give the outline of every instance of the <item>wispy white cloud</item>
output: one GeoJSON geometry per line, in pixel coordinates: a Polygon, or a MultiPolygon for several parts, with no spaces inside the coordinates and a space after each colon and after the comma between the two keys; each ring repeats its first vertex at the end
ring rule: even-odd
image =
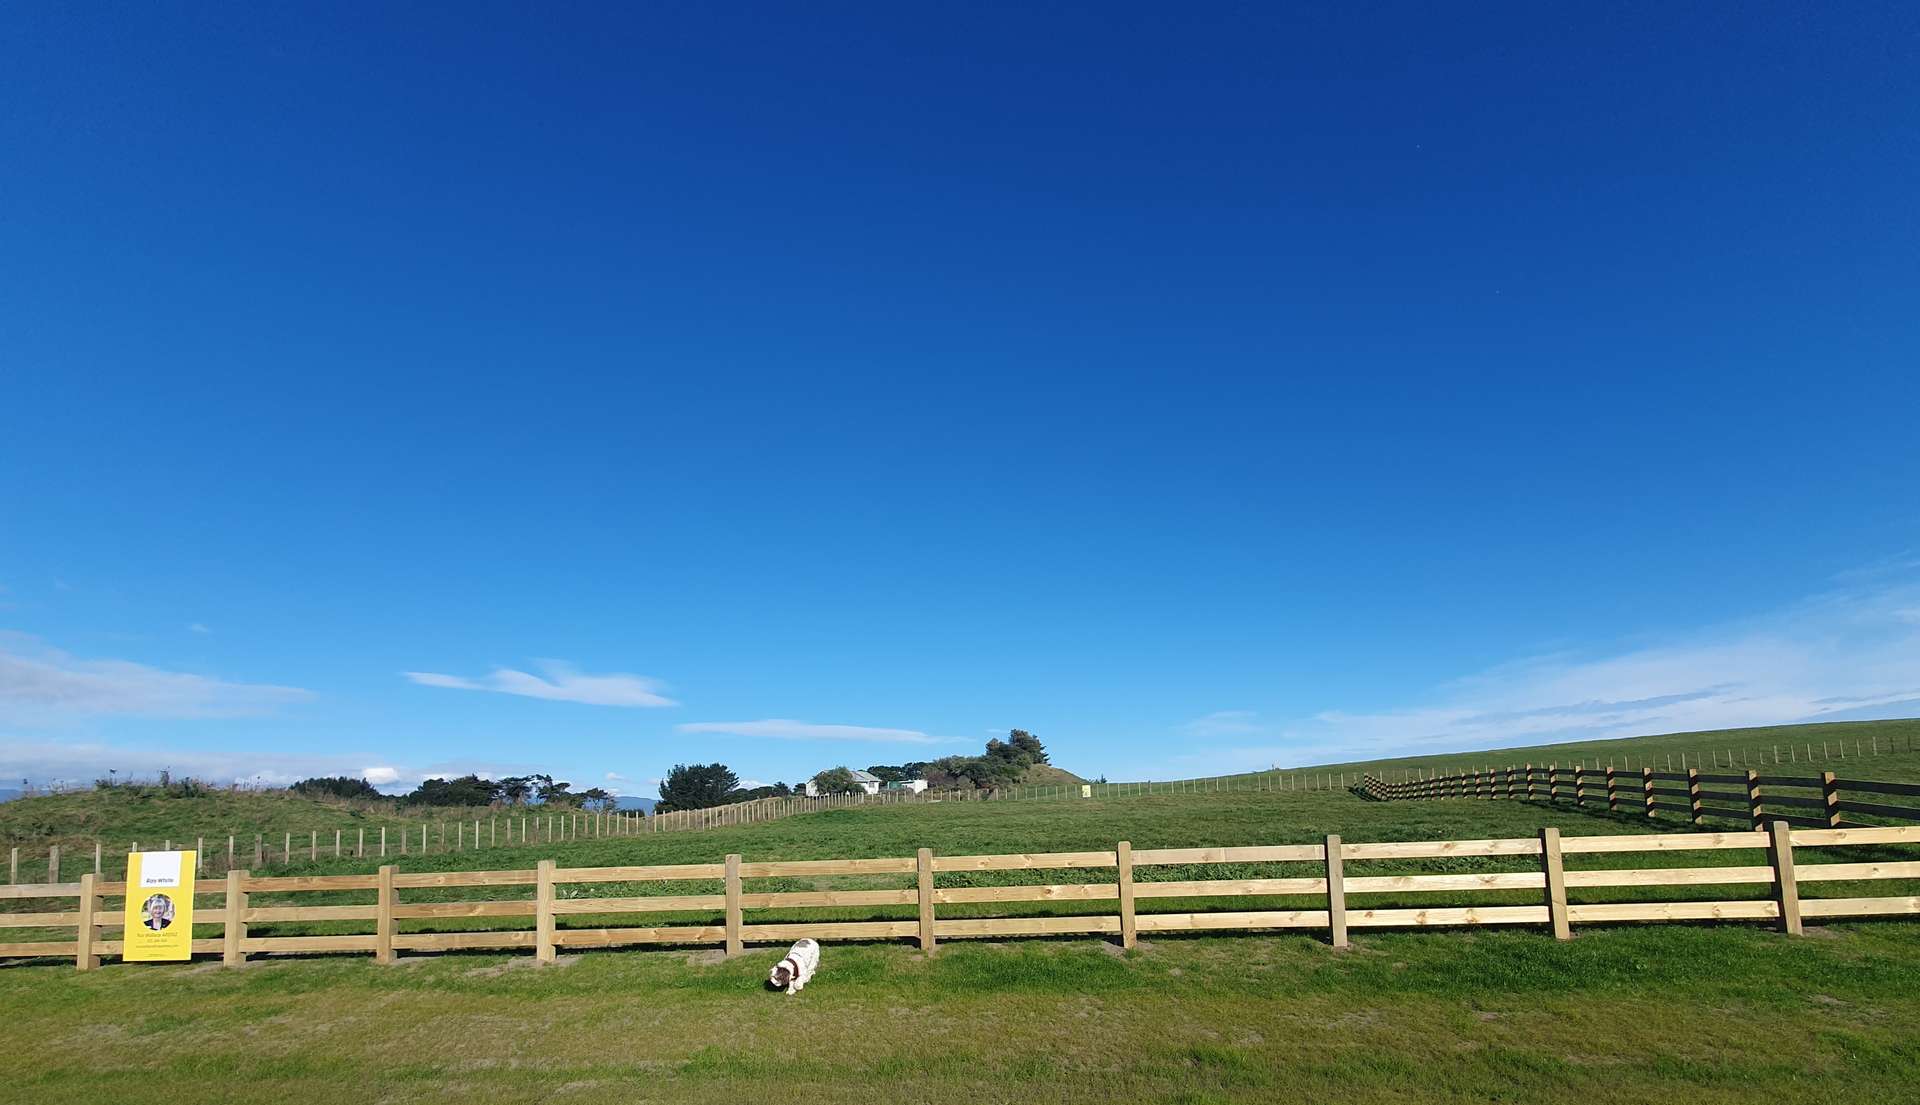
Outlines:
{"type": "Polygon", "coordinates": [[[211,634],[211,629],[204,624],[199,622],[192,622],[186,628],[191,632],[198,634],[211,634]]]}
{"type": "Polygon", "coordinates": [[[679,703],[661,694],[666,685],[656,679],[625,673],[591,674],[579,672],[564,661],[542,660],[535,663],[546,677],[506,668],[497,668],[487,676],[477,679],[432,672],[403,672],[404,677],[417,684],[445,688],[494,692],[548,700],[622,707],[670,707],[679,703]]]}
{"type": "Polygon", "coordinates": [[[1820,595],[1773,614],[1718,626],[1663,642],[1609,652],[1568,652],[1519,660],[1439,686],[1423,701],[1387,709],[1329,709],[1305,718],[1263,720],[1249,711],[1218,711],[1178,727],[1185,736],[1219,739],[1211,749],[1195,749],[1192,758],[1236,766],[1337,761],[1384,755],[1417,755],[1533,744],[1812,721],[1920,715],[1920,583],[1886,581],[1894,566],[1880,565],[1870,575],[1873,582],[1820,595]]]}
{"type": "Polygon", "coordinates": [[[155,718],[210,718],[260,715],[313,698],[313,692],[295,687],[230,681],[204,675],[168,670],[124,660],[76,658],[24,634],[0,633],[0,722],[28,725],[96,716],[115,715],[155,718]]]}
{"type": "Polygon", "coordinates": [[[676,727],[681,733],[704,733],[788,740],[810,740],[928,744],[942,743],[951,739],[933,736],[921,731],[906,729],[811,723],[790,719],[764,719],[738,722],[702,722],[681,724],[676,727]]]}
{"type": "Polygon", "coordinates": [[[609,771],[604,774],[604,781],[616,783],[628,781],[628,777],[618,772],[609,771]]]}

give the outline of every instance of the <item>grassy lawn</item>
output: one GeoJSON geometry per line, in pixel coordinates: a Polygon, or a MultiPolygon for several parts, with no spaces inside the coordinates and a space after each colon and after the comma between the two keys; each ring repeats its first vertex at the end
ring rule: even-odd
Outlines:
{"type": "Polygon", "coordinates": [[[582,954],[539,969],[522,957],[450,954],[382,968],[362,957],[268,962],[243,968],[110,966],[90,976],[57,967],[0,970],[0,1001],[8,1010],[4,1100],[150,1100],[155,1091],[191,1102],[525,1102],[596,1098],[646,1102],[927,1101],[1424,1101],[1635,1102],[1684,1096],[1689,1102],[1909,1101],[1920,1047],[1920,925],[1882,923],[1839,926],[1796,940],[1747,926],[1590,930],[1566,946],[1534,932],[1363,934],[1343,953],[1300,935],[1159,939],[1126,956],[1092,940],[944,945],[930,958],[904,946],[829,946],[817,981],[794,999],[759,989],[773,951],[722,962],[707,954],[663,951],[582,954]]]}
{"type": "MultiPolygon", "coordinates": [[[[1319,933],[1150,937],[1132,954],[1095,939],[945,942],[931,958],[904,944],[828,945],[819,979],[791,1000],[758,985],[781,948],[756,948],[730,962],[705,949],[594,951],[539,969],[526,954],[421,955],[384,968],[361,956],[268,959],[234,971],[215,965],[109,965],[92,975],[49,963],[0,968],[0,1003],[9,1011],[0,1100],[147,1100],[156,1092],[187,1101],[523,1102],[610,1097],[639,1102],[877,1101],[1397,1101],[1635,1102],[1683,1096],[1690,1102],[1908,1101],[1920,1038],[1920,924],[1895,921],[1821,925],[1795,940],[1754,924],[1580,928],[1569,945],[1523,930],[1392,933],[1356,930],[1352,949],[1333,951],[1319,933]]],[[[735,829],[409,859],[401,870],[519,867],[547,854],[570,866],[711,861],[736,850],[750,859],[906,855],[924,844],[943,854],[1139,847],[1304,842],[1334,831],[1351,841],[1528,836],[1553,823],[1570,836],[1677,829],[1640,818],[1497,800],[1372,804],[1343,793],[1233,793],[833,811],[735,829]]],[[[1760,863],[1759,852],[1570,858],[1569,867],[1760,863]]],[[[1575,901],[1763,897],[1765,887],[1576,891],[1575,901]]],[[[1349,864],[1349,872],[1532,869],[1528,860],[1462,859],[1349,864]]],[[[1149,869],[1143,879],[1310,873],[1303,864],[1149,869]]],[[[1359,905],[1532,902],[1527,892],[1375,896],[1359,905]]],[[[942,874],[942,882],[1101,881],[1091,872],[942,874]]],[[[1141,900],[1148,909],[1273,908],[1289,899],[1141,900]]],[[[711,883],[576,887],[582,895],[712,891],[711,883]]],[[[1801,862],[1912,857],[1913,848],[1802,852],[1801,862]]],[[[1000,907],[1006,913],[1111,911],[1111,903],[1063,902],[1000,907]]],[[[1896,893],[1896,883],[1803,886],[1808,894],[1896,893]]],[[[522,896],[523,887],[408,893],[405,898],[522,896]]],[[[786,911],[789,918],[910,916],[880,909],[786,911]]],[[[366,930],[337,925],[254,925],[256,934],[366,930]]],[[[374,861],[327,861],[295,868],[319,873],[372,869],[374,861]]],[[[753,889],[812,889],[815,880],[755,880],[753,889]]],[[[905,885],[904,879],[832,879],[836,887],[905,885]]],[[[571,926],[644,923],[592,915],[562,919],[571,926]]],[[[986,905],[940,908],[943,917],[996,911],[986,905]]],[[[645,923],[711,920],[689,915],[651,915],[645,923]]]]}

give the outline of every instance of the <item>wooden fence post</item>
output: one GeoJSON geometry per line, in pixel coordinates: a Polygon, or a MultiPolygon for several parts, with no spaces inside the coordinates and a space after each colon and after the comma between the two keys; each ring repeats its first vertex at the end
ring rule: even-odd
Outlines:
{"type": "Polygon", "coordinates": [[[49,855],[48,882],[56,884],[60,882],[61,854],[61,848],[59,844],[50,845],[49,855]]]}
{"type": "Polygon", "coordinates": [[[733,853],[725,856],[724,879],[725,914],[724,918],[725,940],[725,955],[729,957],[737,956],[744,950],[741,936],[742,918],[740,869],[741,855],[733,853]]]}
{"type": "Polygon", "coordinates": [[[100,964],[99,956],[94,950],[97,933],[95,926],[95,912],[97,905],[94,874],[89,873],[81,875],[77,926],[75,966],[77,970],[84,971],[98,968],[100,964]]]}
{"type": "Polygon", "coordinates": [[[1766,830],[1762,790],[1759,774],[1755,771],[1750,769],[1746,771],[1748,798],[1752,831],[1762,831],[1766,830]]]}
{"type": "Polygon", "coordinates": [[[1642,766],[1642,776],[1646,817],[1652,819],[1656,817],[1656,799],[1652,767],[1642,766]]]}
{"type": "Polygon", "coordinates": [[[379,856],[384,859],[387,854],[387,828],[383,824],[379,831],[379,856]]]}
{"type": "Polygon", "coordinates": [[[1550,763],[1548,770],[1548,781],[1549,803],[1557,803],[1560,797],[1559,790],[1559,781],[1557,763],[1550,763]]]}
{"type": "Polygon", "coordinates": [[[1330,834],[1325,839],[1325,864],[1331,945],[1337,948],[1348,947],[1348,938],[1344,892],[1342,844],[1339,836],[1330,834]]]}
{"type": "Polygon", "coordinates": [[[256,833],[256,837],[254,853],[254,866],[259,867],[264,865],[264,847],[263,834],[256,833]]]}
{"type": "Polygon", "coordinates": [[[1827,824],[1831,828],[1839,828],[1841,823],[1841,814],[1839,808],[1839,789],[1834,772],[1823,772],[1821,776],[1827,824]]]}
{"type": "Polygon", "coordinates": [[[394,883],[395,867],[391,865],[381,865],[378,871],[375,962],[379,964],[390,964],[394,962],[393,946],[395,925],[396,892],[394,883]]]}
{"type": "Polygon", "coordinates": [[[1533,765],[1529,762],[1525,767],[1526,789],[1526,800],[1533,801],[1536,796],[1536,791],[1533,765]]]}
{"type": "Polygon", "coordinates": [[[932,854],[931,849],[923,847],[918,849],[916,859],[918,910],[918,937],[920,949],[929,953],[935,946],[934,921],[935,917],[932,854]]]}
{"type": "Polygon", "coordinates": [[[1610,766],[1605,770],[1605,780],[1608,809],[1610,813],[1618,813],[1618,802],[1617,781],[1614,767],[1610,766]]]}
{"type": "Polygon", "coordinates": [[[536,874],[536,940],[535,949],[536,961],[540,963],[552,963],[556,961],[554,938],[555,930],[553,906],[554,902],[554,880],[556,864],[551,858],[537,861],[536,874]]]}
{"type": "Polygon", "coordinates": [[[1571,938],[1560,832],[1557,827],[1549,826],[1541,829],[1540,838],[1546,886],[1546,901],[1549,911],[1553,934],[1556,940],[1567,940],[1571,938]]]}
{"type": "Polygon", "coordinates": [[[103,862],[102,849],[102,843],[97,839],[94,846],[94,858],[93,871],[96,876],[103,875],[102,860],[103,862]]]}
{"type": "Polygon", "coordinates": [[[1690,821],[1696,828],[1704,825],[1704,815],[1702,811],[1702,805],[1701,786],[1698,767],[1687,768],[1687,783],[1690,812],[1690,821]]]}
{"type": "Polygon", "coordinates": [[[1803,931],[1797,885],[1797,878],[1789,823],[1783,820],[1777,820],[1772,823],[1769,851],[1769,859],[1774,871],[1775,899],[1779,912],[1783,932],[1790,935],[1801,935],[1803,931]]]}
{"type": "Polygon", "coordinates": [[[1137,929],[1132,849],[1130,841],[1119,841],[1116,850],[1116,863],[1122,948],[1134,948],[1137,944],[1137,929]]]}
{"type": "Polygon", "coordinates": [[[15,846],[10,849],[10,861],[9,884],[19,884],[19,848],[15,846]]]}
{"type": "Polygon", "coordinates": [[[245,954],[242,949],[247,927],[244,917],[247,908],[248,896],[244,888],[244,881],[250,874],[245,870],[228,870],[226,882],[226,912],[223,930],[223,962],[226,967],[237,967],[245,962],[245,954]]]}
{"type": "Polygon", "coordinates": [[[1585,770],[1583,761],[1575,764],[1573,785],[1574,789],[1574,802],[1577,808],[1584,806],[1585,796],[1585,770]]]}

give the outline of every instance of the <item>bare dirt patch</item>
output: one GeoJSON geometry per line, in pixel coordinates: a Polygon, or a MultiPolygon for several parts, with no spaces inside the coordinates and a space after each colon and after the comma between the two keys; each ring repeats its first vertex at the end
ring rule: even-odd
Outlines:
{"type": "Polygon", "coordinates": [[[512,971],[550,967],[562,967],[571,966],[580,961],[580,956],[569,956],[556,959],[552,964],[543,964],[533,957],[513,957],[491,966],[474,968],[465,972],[466,977],[496,977],[512,971]]]}

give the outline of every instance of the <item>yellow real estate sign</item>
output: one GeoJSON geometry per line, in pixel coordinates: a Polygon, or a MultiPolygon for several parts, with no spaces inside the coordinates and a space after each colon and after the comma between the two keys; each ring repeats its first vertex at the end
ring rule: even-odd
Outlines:
{"type": "Polygon", "coordinates": [[[191,956],[194,879],[196,852],[190,851],[132,853],[129,857],[126,883],[123,955],[124,961],[184,961],[191,956]]]}

